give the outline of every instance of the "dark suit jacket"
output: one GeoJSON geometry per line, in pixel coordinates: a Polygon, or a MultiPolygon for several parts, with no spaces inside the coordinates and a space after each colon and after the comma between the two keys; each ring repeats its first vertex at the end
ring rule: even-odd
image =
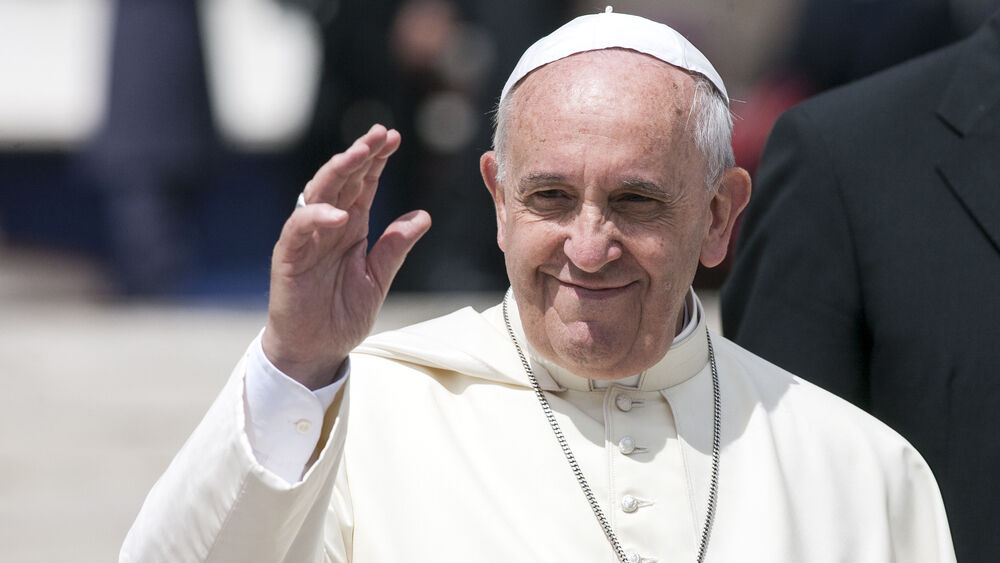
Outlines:
{"type": "Polygon", "coordinates": [[[927,459],[942,488],[959,561],[1000,561],[1000,428],[1000,17],[998,13],[982,29],[963,41],[800,104],[780,118],[772,131],[759,170],[758,184],[743,223],[733,269],[721,295],[724,333],[751,351],[829,389],[875,414],[910,440],[927,459]]]}

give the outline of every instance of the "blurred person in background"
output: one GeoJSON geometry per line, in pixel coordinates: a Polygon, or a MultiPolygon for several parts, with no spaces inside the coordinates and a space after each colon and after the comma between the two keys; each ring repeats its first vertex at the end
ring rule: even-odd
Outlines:
{"type": "Polygon", "coordinates": [[[994,430],[1000,420],[994,402],[1000,394],[1000,356],[994,344],[1000,337],[1000,31],[999,13],[963,41],[810,100],[781,116],[771,134],[759,169],[757,188],[744,219],[732,271],[722,293],[723,326],[727,336],[765,358],[832,391],[879,417],[913,443],[928,461],[941,485],[960,562],[1000,561],[1000,493],[993,483],[1000,470],[1000,445],[994,430]]]}
{"type": "Polygon", "coordinates": [[[115,12],[109,104],[105,124],[86,152],[106,204],[104,217],[112,269],[119,291],[127,295],[159,295],[176,291],[184,276],[193,266],[199,242],[193,217],[205,191],[212,186],[221,153],[210,106],[196,0],[118,0],[115,12]]]}
{"type": "Polygon", "coordinates": [[[201,294],[261,297],[266,289],[266,258],[288,210],[280,205],[277,186],[287,185],[285,156],[277,143],[251,146],[234,133],[233,119],[260,129],[263,114],[289,115],[275,104],[246,112],[247,100],[282,98],[267,93],[300,86],[296,84],[275,86],[272,56],[250,61],[260,53],[240,43],[236,27],[253,20],[272,19],[277,32],[254,43],[267,45],[289,30],[272,0],[237,1],[181,0],[64,0],[57,2],[0,2],[0,67],[6,78],[0,91],[0,164],[4,174],[0,191],[0,217],[6,242],[44,260],[64,250],[109,266],[90,291],[98,295],[174,297],[201,294]],[[240,80],[239,66],[249,67],[262,80],[240,80]],[[226,90],[248,92],[236,104],[226,90]],[[222,17],[233,7],[248,18],[222,17]]]}

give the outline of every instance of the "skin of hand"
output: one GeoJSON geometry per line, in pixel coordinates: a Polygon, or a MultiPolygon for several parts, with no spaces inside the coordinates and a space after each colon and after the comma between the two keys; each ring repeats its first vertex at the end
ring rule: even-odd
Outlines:
{"type": "Polygon", "coordinates": [[[431,226],[430,216],[424,211],[411,211],[390,224],[368,253],[367,246],[370,210],[379,179],[387,160],[400,145],[401,137],[397,131],[376,124],[345,151],[334,156],[319,169],[303,190],[306,206],[296,209],[286,222],[273,251],[268,318],[262,341],[264,355],[281,371],[312,390],[330,384],[348,355],[370,332],[392,281],[407,254],[416,242],[431,226]]]}

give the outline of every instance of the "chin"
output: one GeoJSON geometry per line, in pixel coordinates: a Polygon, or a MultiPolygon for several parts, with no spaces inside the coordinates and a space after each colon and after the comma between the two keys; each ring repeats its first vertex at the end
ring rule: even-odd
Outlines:
{"type": "Polygon", "coordinates": [[[593,379],[618,379],[633,374],[626,373],[629,368],[626,364],[630,353],[627,347],[620,343],[589,336],[587,339],[565,341],[560,345],[556,345],[556,353],[562,361],[565,367],[577,375],[593,379]]]}
{"type": "MultiPolygon", "coordinates": [[[[595,330],[588,331],[585,338],[573,338],[555,339],[551,341],[561,365],[575,374],[589,379],[608,380],[620,379],[640,373],[653,366],[665,356],[670,347],[670,341],[663,342],[661,338],[651,338],[645,341],[624,337],[635,333],[612,323],[605,327],[608,332],[603,335],[595,330]]],[[[571,332],[561,336],[573,336],[571,332]]],[[[638,327],[634,327],[633,331],[638,331],[638,327]]],[[[585,336],[577,333],[578,337],[585,336]]]]}
{"type": "Polygon", "coordinates": [[[563,323],[557,320],[551,332],[554,343],[575,356],[598,358],[613,354],[616,349],[621,349],[623,344],[622,337],[624,331],[621,324],[609,323],[601,321],[578,321],[563,323]]]}

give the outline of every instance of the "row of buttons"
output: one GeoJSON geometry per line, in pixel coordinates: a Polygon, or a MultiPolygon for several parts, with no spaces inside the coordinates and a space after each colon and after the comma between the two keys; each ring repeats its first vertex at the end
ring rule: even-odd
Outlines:
{"type": "MultiPolygon", "coordinates": [[[[626,435],[619,440],[618,447],[620,452],[624,455],[630,455],[634,453],[645,453],[648,449],[636,445],[635,440],[630,436],[626,435]]],[[[615,403],[618,409],[623,412],[629,412],[633,407],[642,406],[643,401],[635,399],[626,394],[618,394],[615,399],[615,403]]]]}
{"type": "MultiPolygon", "coordinates": [[[[623,412],[629,412],[635,407],[640,407],[644,404],[642,400],[635,399],[626,394],[622,393],[615,396],[615,404],[618,409],[623,412]]],[[[619,440],[618,444],[618,448],[621,454],[626,455],[630,455],[634,453],[645,453],[647,449],[636,445],[635,440],[630,436],[626,435],[619,440]]],[[[623,512],[628,513],[634,513],[645,503],[633,495],[627,494],[621,497],[620,505],[623,512]]],[[[643,558],[634,552],[629,552],[626,556],[625,563],[635,563],[652,562],[653,560],[643,558]]]]}

